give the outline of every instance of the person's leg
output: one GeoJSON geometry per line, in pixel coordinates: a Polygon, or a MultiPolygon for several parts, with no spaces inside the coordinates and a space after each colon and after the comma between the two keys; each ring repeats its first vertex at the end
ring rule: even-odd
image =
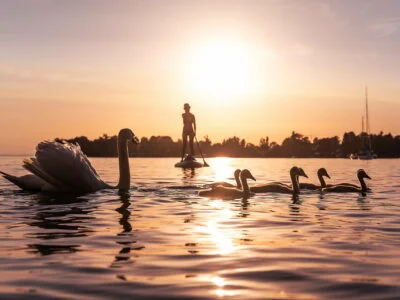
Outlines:
{"type": "Polygon", "coordinates": [[[194,147],[193,142],[194,138],[194,134],[191,134],[189,140],[190,147],[191,153],[191,154],[193,157],[195,153],[194,152],[194,147]]]}
{"type": "Polygon", "coordinates": [[[181,160],[182,162],[185,154],[187,142],[187,134],[183,134],[182,137],[182,153],[181,160]]]}

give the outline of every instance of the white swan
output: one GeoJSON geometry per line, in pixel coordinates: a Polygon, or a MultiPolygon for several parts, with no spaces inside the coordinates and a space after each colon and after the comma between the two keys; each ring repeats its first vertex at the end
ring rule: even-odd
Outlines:
{"type": "Polygon", "coordinates": [[[89,193],[108,188],[116,188],[122,191],[127,191],[130,187],[130,175],[128,145],[128,140],[138,144],[138,139],[130,129],[121,129],[118,135],[118,142],[119,172],[120,174],[118,186],[113,187],[105,183],[99,176],[93,167],[85,154],[81,150],[80,146],[65,142],[54,142],[46,141],[39,143],[36,149],[35,157],[23,160],[23,167],[33,174],[18,177],[0,171],[4,178],[8,180],[24,190],[64,193],[89,193]]]}
{"type": "Polygon", "coordinates": [[[215,199],[228,199],[247,198],[255,194],[250,192],[249,187],[247,181],[248,178],[254,180],[256,180],[253,176],[249,170],[245,169],[240,172],[240,177],[241,181],[242,189],[231,187],[217,186],[210,190],[200,191],[198,196],[209,197],[215,199]]]}

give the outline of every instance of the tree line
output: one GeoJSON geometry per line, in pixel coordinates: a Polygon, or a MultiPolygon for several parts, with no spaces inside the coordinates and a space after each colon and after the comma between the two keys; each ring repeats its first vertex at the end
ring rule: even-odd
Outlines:
{"type": "MultiPolygon", "coordinates": [[[[346,132],[341,139],[337,136],[324,138],[315,138],[311,141],[308,137],[293,131],[290,137],[285,138],[281,144],[274,142],[270,142],[269,137],[261,138],[258,144],[249,143],[244,139],[234,136],[217,143],[212,143],[208,136],[199,141],[199,145],[204,154],[209,157],[225,156],[232,157],[275,157],[322,158],[349,157],[350,154],[358,153],[362,149],[370,145],[379,158],[385,158],[400,157],[400,135],[393,136],[391,133],[385,134],[382,132],[368,136],[366,133],[355,134],[354,132],[346,132]]],[[[150,138],[142,137],[138,145],[129,144],[129,151],[131,156],[142,157],[179,157],[181,154],[182,144],[182,140],[174,141],[170,136],[151,136],[150,138]]],[[[109,136],[104,133],[101,137],[91,140],[84,136],[76,137],[72,139],[66,139],[66,141],[80,145],[83,152],[90,157],[117,157],[117,136],[109,136]]],[[[58,141],[65,140],[57,138],[58,141]]]]}

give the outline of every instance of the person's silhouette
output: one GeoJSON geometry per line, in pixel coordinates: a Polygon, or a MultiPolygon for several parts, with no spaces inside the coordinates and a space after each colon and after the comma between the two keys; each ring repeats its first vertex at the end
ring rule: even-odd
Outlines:
{"type": "Polygon", "coordinates": [[[183,122],[183,126],[182,139],[183,143],[182,148],[182,152],[181,161],[183,161],[187,145],[187,140],[189,136],[190,153],[193,157],[194,153],[194,149],[193,142],[196,132],[196,125],[195,116],[191,113],[190,112],[190,105],[187,103],[185,103],[184,106],[185,113],[182,114],[183,122]]]}

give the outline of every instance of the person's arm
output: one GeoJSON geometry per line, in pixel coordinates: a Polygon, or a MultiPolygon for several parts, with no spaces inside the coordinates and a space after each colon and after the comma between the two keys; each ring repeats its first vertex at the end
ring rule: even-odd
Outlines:
{"type": "Polygon", "coordinates": [[[193,116],[193,120],[194,132],[196,136],[196,130],[197,132],[196,127],[196,122],[194,114],[193,116]]]}

